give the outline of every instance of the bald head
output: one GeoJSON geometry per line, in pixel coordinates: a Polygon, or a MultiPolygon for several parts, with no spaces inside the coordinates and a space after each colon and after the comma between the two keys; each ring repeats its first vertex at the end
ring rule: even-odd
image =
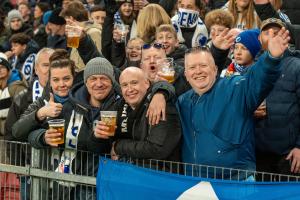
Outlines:
{"type": "Polygon", "coordinates": [[[119,81],[121,86],[122,94],[126,102],[134,109],[141,103],[144,97],[147,93],[147,91],[150,86],[150,84],[144,72],[144,71],[139,68],[135,67],[128,67],[121,73],[119,81]]]}

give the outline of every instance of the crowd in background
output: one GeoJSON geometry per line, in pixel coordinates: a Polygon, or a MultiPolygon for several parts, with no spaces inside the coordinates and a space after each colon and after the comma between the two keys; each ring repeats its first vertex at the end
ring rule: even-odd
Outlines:
{"type": "MultiPolygon", "coordinates": [[[[295,175],[300,174],[300,53],[300,2],[290,0],[165,0],[42,0],[1,1],[0,22],[0,139],[28,142],[35,148],[61,148],[60,152],[54,150],[50,153],[55,160],[54,167],[58,173],[75,173],[80,170],[92,176],[96,175],[97,155],[109,153],[114,160],[127,158],[156,159],[258,171],[295,175]],[[117,111],[114,137],[110,132],[108,125],[100,116],[101,111],[117,111]],[[48,125],[50,119],[64,119],[64,135],[48,125]],[[78,41],[67,41],[76,34],[78,41]],[[94,160],[86,164],[75,160],[94,160]],[[77,150],[85,150],[86,154],[76,154],[77,150]],[[70,172],[64,172],[64,166],[70,166],[70,172]]],[[[94,191],[80,189],[72,195],[86,197],[94,191]]],[[[251,174],[238,178],[252,181],[262,179],[251,174]]],[[[220,172],[189,169],[193,173],[215,174],[220,172]]],[[[20,160],[11,161],[25,165],[20,160]]],[[[14,151],[11,147],[4,147],[14,151]]]]}

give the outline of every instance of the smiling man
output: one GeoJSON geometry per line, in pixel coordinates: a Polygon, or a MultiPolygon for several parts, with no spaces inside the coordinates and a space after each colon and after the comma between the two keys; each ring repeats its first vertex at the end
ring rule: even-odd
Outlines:
{"type": "MultiPolygon", "coordinates": [[[[127,133],[121,131],[122,124],[118,124],[119,129],[117,129],[116,138],[111,153],[114,159],[118,159],[118,157],[126,157],[148,159],[150,158],[155,159],[162,159],[179,161],[179,143],[181,136],[180,120],[175,105],[171,102],[173,101],[167,102],[166,111],[166,120],[160,120],[158,124],[152,126],[148,124],[147,112],[150,102],[151,86],[149,81],[141,69],[134,67],[129,67],[123,71],[120,77],[120,84],[124,101],[120,102],[119,110],[122,115],[126,112],[128,117],[127,122],[127,133]]],[[[105,126],[100,126],[101,130],[106,131],[105,126]]]]}
{"type": "MultiPolygon", "coordinates": [[[[249,170],[256,170],[255,157],[254,134],[253,113],[270,91],[280,74],[280,63],[282,55],[287,48],[289,39],[288,32],[284,28],[275,36],[273,35],[268,41],[268,52],[261,56],[257,63],[250,68],[248,72],[243,76],[234,76],[229,78],[217,79],[217,69],[211,53],[207,48],[195,48],[186,53],[185,60],[185,74],[188,81],[191,85],[193,89],[180,96],[177,103],[181,119],[184,139],[182,150],[182,158],[184,162],[189,163],[249,170]]],[[[194,168],[193,172],[207,175],[211,177],[229,178],[226,172],[214,168],[208,169],[202,168],[201,172],[194,168]]],[[[229,176],[239,179],[248,179],[250,174],[235,174],[232,172],[229,176]]]]}

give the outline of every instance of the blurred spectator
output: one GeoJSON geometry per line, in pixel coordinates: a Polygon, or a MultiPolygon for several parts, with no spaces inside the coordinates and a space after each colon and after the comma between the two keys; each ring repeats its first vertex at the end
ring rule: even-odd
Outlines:
{"type": "Polygon", "coordinates": [[[291,22],[288,16],[285,14],[280,10],[282,6],[282,0],[270,0],[270,2],[275,10],[277,11],[280,17],[280,18],[283,22],[287,22],[291,23],[291,22]]]}
{"type": "MultiPolygon", "coordinates": [[[[111,63],[115,66],[119,67],[123,65],[125,61],[125,48],[128,40],[132,38],[135,38],[137,33],[137,26],[135,18],[135,14],[133,11],[133,5],[132,0],[128,0],[120,3],[120,7],[114,16],[114,26],[112,43],[111,50],[111,63]]],[[[111,38],[106,38],[109,39],[111,38]]]]}
{"type": "Polygon", "coordinates": [[[292,24],[295,24],[300,25],[300,2],[297,0],[281,0],[283,1],[281,9],[282,9],[283,13],[287,14],[289,18],[290,19],[292,24]]]}
{"type": "Polygon", "coordinates": [[[141,38],[144,42],[149,44],[153,42],[155,40],[155,36],[156,28],[161,25],[164,24],[171,24],[171,22],[170,18],[166,12],[162,7],[157,4],[148,4],[147,6],[142,9],[139,13],[137,21],[137,37],[141,38]]]}
{"type": "Polygon", "coordinates": [[[61,8],[57,8],[53,10],[49,18],[48,23],[46,26],[46,29],[48,33],[47,43],[47,47],[55,49],[59,48],[64,49],[68,48],[67,47],[66,42],[65,30],[65,26],[66,22],[64,18],[60,16],[59,15],[61,11],[61,8]]]}
{"type": "MultiPolygon", "coordinates": [[[[31,26],[23,23],[23,19],[19,11],[17,10],[11,10],[8,14],[7,20],[9,27],[9,31],[5,40],[6,41],[2,46],[4,52],[6,52],[10,50],[11,48],[9,41],[10,37],[14,34],[19,33],[23,33],[30,37],[34,36],[33,35],[33,30],[31,26]]],[[[9,59],[11,57],[11,53],[6,53],[9,59]]]]}
{"type": "Polygon", "coordinates": [[[8,111],[14,97],[18,95],[21,91],[27,88],[27,84],[26,81],[19,71],[15,69],[12,69],[11,65],[9,63],[6,59],[4,54],[1,54],[0,57],[0,103],[1,107],[0,112],[0,137],[2,140],[5,132],[4,129],[5,122],[8,114],[8,111]]]}
{"type": "Polygon", "coordinates": [[[175,28],[179,42],[184,44],[189,48],[193,47],[206,45],[208,38],[208,34],[207,29],[205,25],[202,20],[205,16],[204,12],[201,20],[201,15],[204,8],[204,6],[201,0],[181,0],[178,4],[178,13],[173,18],[172,16],[172,21],[173,25],[175,28]]]}
{"type": "Polygon", "coordinates": [[[227,10],[233,14],[234,18],[234,27],[238,28],[243,30],[248,29],[258,28],[260,26],[260,22],[259,18],[256,13],[254,8],[254,4],[252,0],[230,0],[224,5],[223,9],[227,10]]]}
{"type": "Polygon", "coordinates": [[[178,8],[178,0],[160,0],[159,3],[159,5],[163,7],[164,9],[168,14],[170,18],[171,18],[176,15],[178,8]]]}
{"type": "Polygon", "coordinates": [[[23,18],[23,22],[29,24],[27,25],[32,25],[34,20],[33,21],[33,16],[31,11],[31,7],[28,3],[22,2],[24,3],[21,3],[18,5],[18,9],[21,14],[22,18],[23,18]]]}
{"type": "MultiPolygon", "coordinates": [[[[261,20],[265,20],[269,18],[276,18],[281,19],[278,13],[273,7],[269,0],[254,0],[255,4],[255,9],[258,15],[261,19],[261,20]]],[[[296,49],[300,49],[300,25],[295,25],[288,23],[286,23],[287,28],[290,32],[291,39],[290,43],[293,44],[296,49]]]]}
{"type": "MultiPolygon", "coordinates": [[[[12,70],[10,65],[6,59],[4,54],[1,53],[0,58],[0,140],[3,140],[5,136],[5,124],[7,117],[9,108],[12,102],[12,99],[20,93],[22,92],[22,90],[26,89],[27,85],[26,81],[18,71],[19,70],[12,70]]],[[[9,145],[6,146],[6,143],[3,143],[0,148],[1,153],[0,159],[2,163],[6,162],[9,163],[11,158],[12,157],[6,157],[5,153],[3,152],[6,152],[6,147],[9,146],[9,145]]]]}
{"type": "MultiPolygon", "coordinates": [[[[74,1],[74,2],[69,3],[67,7],[63,9],[60,15],[65,18],[67,26],[68,25],[75,26],[79,26],[83,28],[85,33],[92,39],[96,46],[98,51],[101,52],[101,31],[96,27],[88,22],[87,21],[89,20],[88,15],[88,11],[87,11],[82,3],[78,1],[74,1]]],[[[72,48],[71,52],[70,57],[75,63],[76,68],[76,72],[82,71],[84,69],[85,65],[78,52],[76,48],[72,48]]]]}
{"type": "Polygon", "coordinates": [[[123,70],[127,68],[128,67],[140,67],[141,57],[141,50],[144,43],[140,38],[134,38],[129,40],[126,47],[126,51],[125,53],[126,55],[125,62],[120,68],[120,70],[123,70]]]}
{"type": "Polygon", "coordinates": [[[34,40],[30,39],[30,37],[23,33],[17,33],[12,36],[9,41],[10,41],[12,48],[12,55],[13,55],[10,59],[11,64],[15,70],[16,69],[17,69],[21,71],[27,81],[29,81],[32,77],[34,69],[34,63],[36,55],[37,51],[38,52],[39,48],[37,44],[34,40]]]}
{"type": "Polygon", "coordinates": [[[209,9],[210,10],[219,9],[221,8],[226,4],[227,0],[204,0],[207,2],[206,5],[209,9]]]}
{"type": "Polygon", "coordinates": [[[234,46],[233,55],[234,55],[233,62],[229,65],[227,69],[223,70],[221,74],[221,77],[229,77],[233,75],[243,75],[247,72],[249,68],[255,61],[256,56],[259,52],[261,49],[261,45],[259,39],[258,39],[260,32],[258,29],[250,29],[242,32],[236,37],[234,46]]]}
{"type": "Polygon", "coordinates": [[[33,39],[36,41],[40,48],[42,48],[46,46],[47,44],[47,34],[45,30],[45,26],[43,23],[43,16],[45,12],[49,9],[49,5],[46,3],[37,3],[34,9],[34,24],[33,22],[34,34],[33,39]]]}
{"type": "MultiPolygon", "coordinates": [[[[228,11],[226,11],[222,9],[216,9],[216,10],[209,11],[205,17],[205,24],[209,32],[209,37],[212,41],[213,40],[227,28],[229,29],[233,28],[234,22],[234,18],[232,14],[228,11]]],[[[207,44],[211,45],[211,41],[207,44]]]]}
{"type": "Polygon", "coordinates": [[[43,16],[43,23],[45,27],[48,23],[49,21],[49,19],[53,11],[51,10],[49,10],[45,12],[43,16]]]}
{"type": "Polygon", "coordinates": [[[102,26],[104,22],[105,16],[106,18],[106,13],[105,8],[95,5],[97,6],[92,7],[90,11],[90,15],[92,20],[95,24],[98,24],[102,26]]]}
{"type": "Polygon", "coordinates": [[[184,44],[179,44],[178,37],[177,39],[177,34],[173,26],[168,24],[166,25],[160,25],[156,30],[156,41],[159,43],[163,44],[167,57],[173,58],[173,61],[178,65],[183,67],[184,65],[184,55],[187,48],[184,44]]]}
{"type": "Polygon", "coordinates": [[[5,42],[6,38],[7,40],[8,34],[8,30],[5,25],[4,23],[5,21],[6,15],[2,9],[0,7],[0,52],[4,52],[4,48],[3,50],[2,46],[5,42]]]}

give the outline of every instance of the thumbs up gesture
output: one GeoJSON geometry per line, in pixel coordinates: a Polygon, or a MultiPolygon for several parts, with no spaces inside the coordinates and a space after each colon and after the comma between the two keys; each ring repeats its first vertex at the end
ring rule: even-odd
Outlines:
{"type": "Polygon", "coordinates": [[[48,104],[47,104],[38,110],[37,115],[37,116],[40,121],[44,120],[48,117],[50,117],[54,118],[59,116],[62,110],[63,106],[61,103],[55,103],[53,94],[51,92],[50,94],[50,98],[48,104]]]}

